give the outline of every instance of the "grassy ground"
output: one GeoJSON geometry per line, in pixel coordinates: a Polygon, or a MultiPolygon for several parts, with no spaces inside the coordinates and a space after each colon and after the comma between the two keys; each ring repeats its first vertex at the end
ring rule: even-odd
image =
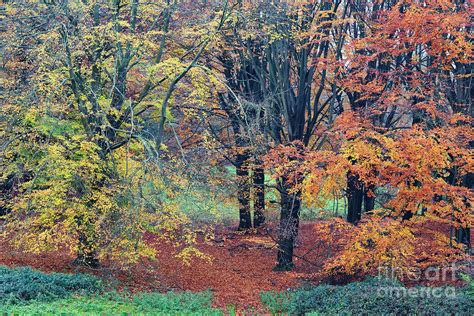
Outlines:
{"type": "MultiPolygon", "coordinates": [[[[225,310],[212,307],[213,294],[209,291],[197,292],[142,293],[110,292],[99,278],[83,274],[62,274],[58,273],[46,274],[27,268],[10,269],[5,267],[0,267],[0,315],[126,315],[234,315],[236,310],[229,305],[225,310]]],[[[469,279],[467,287],[461,289],[416,287],[416,293],[405,288],[397,281],[372,278],[362,282],[357,282],[342,286],[323,285],[302,287],[279,292],[269,291],[261,291],[260,296],[263,308],[258,310],[254,309],[246,309],[246,314],[322,314],[327,315],[346,314],[350,315],[371,314],[391,314],[434,315],[441,314],[472,315],[474,311],[474,283],[469,279]]]]}
{"type": "Polygon", "coordinates": [[[53,314],[70,315],[111,315],[146,314],[153,315],[162,314],[171,315],[175,314],[198,315],[220,315],[224,313],[217,309],[211,308],[212,296],[208,291],[204,293],[183,293],[179,294],[173,293],[164,294],[154,293],[145,293],[133,296],[122,294],[118,294],[110,293],[97,296],[92,296],[88,297],[82,296],[54,300],[49,302],[33,301],[21,304],[6,304],[0,307],[0,314],[29,315],[49,315],[53,314]]]}
{"type": "MultiPolygon", "coordinates": [[[[225,226],[234,225],[239,221],[238,205],[236,203],[234,180],[235,174],[235,167],[231,166],[226,166],[226,176],[230,184],[229,186],[219,187],[220,192],[213,192],[204,182],[203,184],[195,183],[190,191],[182,195],[178,198],[179,208],[195,223],[222,224],[225,226]]],[[[331,217],[340,216],[345,217],[347,201],[344,198],[328,200],[324,207],[318,208],[310,207],[303,205],[301,211],[301,220],[310,221],[320,219],[326,219],[331,217]]],[[[276,182],[267,175],[266,178],[266,184],[270,187],[266,189],[266,216],[271,221],[277,221],[279,217],[279,195],[276,189],[269,188],[275,186],[276,182]]],[[[253,204],[250,208],[253,209],[253,204]]]]}
{"type": "Polygon", "coordinates": [[[204,314],[208,315],[221,314],[219,310],[212,308],[212,292],[206,291],[197,293],[189,292],[173,293],[143,293],[133,294],[126,292],[118,293],[111,291],[99,278],[85,274],[71,274],[55,273],[47,274],[28,268],[20,268],[12,269],[5,267],[0,267],[0,314],[8,315],[12,314],[16,315],[73,314],[105,314],[109,315],[126,314],[204,314]]]}

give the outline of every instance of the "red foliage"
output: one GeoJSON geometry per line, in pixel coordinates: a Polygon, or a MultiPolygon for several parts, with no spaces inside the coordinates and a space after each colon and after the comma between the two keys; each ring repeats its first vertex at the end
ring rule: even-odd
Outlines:
{"type": "MultiPolygon", "coordinates": [[[[211,263],[201,259],[194,260],[191,265],[187,265],[174,256],[176,252],[172,245],[164,243],[154,236],[147,236],[148,241],[156,246],[159,251],[156,261],[143,262],[127,271],[116,269],[112,263],[105,261],[99,270],[78,269],[70,264],[73,259],[65,252],[46,253],[41,255],[25,254],[11,249],[5,240],[0,240],[0,264],[11,266],[30,266],[46,272],[83,272],[92,273],[110,281],[119,280],[118,288],[126,288],[132,291],[152,291],[183,290],[200,291],[210,289],[214,292],[214,306],[222,308],[234,303],[240,311],[252,307],[260,309],[259,292],[271,290],[280,291],[297,286],[304,280],[316,283],[329,280],[323,270],[324,265],[344,254],[344,250],[348,248],[352,241],[354,228],[341,220],[310,222],[302,223],[296,249],[295,270],[291,272],[273,272],[276,245],[270,234],[241,234],[225,229],[218,233],[214,241],[206,242],[202,239],[199,243],[199,249],[212,257],[211,263]]],[[[416,239],[422,247],[417,247],[417,252],[425,252],[417,255],[421,266],[430,267],[432,256],[444,255],[439,248],[433,249],[432,240],[433,234],[439,231],[446,233],[446,225],[424,223],[430,226],[430,230],[420,230],[421,235],[416,239]],[[431,249],[429,255],[426,249],[431,249]]],[[[356,280],[358,275],[344,281],[356,280]]],[[[418,283],[426,283],[426,280],[419,279],[418,283]]],[[[441,285],[439,282],[432,285],[441,285]]]]}

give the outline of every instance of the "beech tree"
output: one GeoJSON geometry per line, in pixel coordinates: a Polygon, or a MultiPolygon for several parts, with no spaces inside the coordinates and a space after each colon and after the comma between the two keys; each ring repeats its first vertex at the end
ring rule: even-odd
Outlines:
{"type": "MultiPolygon", "coordinates": [[[[471,117],[453,112],[445,93],[447,87],[443,82],[452,80],[459,64],[469,63],[472,49],[466,29],[469,14],[455,3],[448,1],[425,3],[400,1],[380,10],[370,25],[370,36],[352,41],[353,54],[340,82],[349,96],[364,105],[344,112],[336,120],[327,134],[332,149],[315,151],[303,143],[277,147],[268,157],[269,165],[277,167],[277,176],[288,173],[293,182],[292,192],[301,192],[307,203],[327,196],[328,192],[343,190],[346,182],[353,209],[348,218],[351,222],[359,222],[364,189],[376,185],[388,191],[391,198],[367,215],[350,249],[336,260],[331,273],[358,273],[358,264],[363,262],[361,258],[354,260],[356,249],[375,255],[375,251],[388,252],[383,235],[398,238],[388,227],[395,224],[410,244],[401,244],[391,251],[400,252],[407,267],[415,255],[414,241],[419,230],[428,231],[424,222],[450,223],[456,229],[457,239],[469,245],[468,233],[472,220],[472,191],[461,185],[472,170],[470,140],[472,136],[471,117]],[[368,232],[373,230],[374,225],[381,235],[368,237],[368,232]],[[355,191],[358,198],[351,196],[355,191]],[[344,181],[347,174],[349,182],[344,181]]],[[[429,247],[456,247],[451,237],[433,233],[433,243],[429,247]]],[[[386,264],[391,264],[394,257],[388,256],[386,264]]]]}
{"type": "MultiPolygon", "coordinates": [[[[143,228],[154,221],[166,231],[180,226],[179,215],[159,200],[151,205],[138,201],[152,191],[146,189],[149,182],[157,185],[160,180],[149,178],[159,167],[160,152],[164,151],[163,140],[173,95],[178,85],[194,67],[229,15],[227,2],[221,7],[212,7],[199,25],[172,23],[188,4],[175,1],[163,1],[143,3],[137,1],[125,2],[118,0],[110,2],[97,1],[49,2],[14,2],[7,5],[7,27],[12,43],[6,43],[11,55],[8,59],[7,72],[11,71],[10,84],[15,86],[20,68],[27,73],[28,89],[35,92],[34,96],[27,94],[16,96],[1,110],[19,113],[21,124],[29,133],[9,133],[11,139],[6,141],[2,164],[7,167],[6,177],[19,172],[28,175],[18,187],[14,199],[7,202],[14,211],[10,213],[7,226],[11,232],[23,232],[14,236],[25,248],[35,251],[57,247],[65,241],[78,255],[77,262],[97,267],[99,256],[122,256],[129,261],[136,261],[141,256],[153,256],[153,250],[143,242],[143,228]],[[156,212],[152,215],[146,213],[157,208],[163,208],[162,217],[156,212]],[[36,106],[22,107],[20,102],[32,102],[36,106]],[[29,68],[29,60],[39,65],[36,69],[29,68]],[[137,211],[137,216],[125,216],[130,211],[137,211]]],[[[4,112],[4,119],[12,118],[11,113],[4,112]]]]}
{"type": "Polygon", "coordinates": [[[265,92],[267,87],[262,76],[265,71],[265,57],[260,51],[263,45],[262,38],[256,37],[251,33],[250,29],[256,30],[262,23],[256,19],[256,15],[263,10],[259,7],[248,9],[240,3],[234,10],[237,21],[222,34],[223,46],[221,56],[218,57],[226,82],[226,87],[228,91],[220,95],[220,103],[222,108],[228,116],[234,137],[235,165],[238,185],[239,217],[239,229],[249,229],[252,225],[257,228],[263,225],[265,221],[264,211],[265,207],[265,173],[261,163],[261,157],[269,146],[263,143],[269,137],[265,132],[265,92]],[[254,216],[252,221],[250,209],[253,191],[254,216]]]}
{"type": "MultiPolygon", "coordinates": [[[[320,149],[326,142],[322,131],[333,122],[336,115],[341,112],[341,105],[338,101],[340,90],[330,78],[337,70],[331,67],[322,66],[324,60],[325,65],[330,60],[337,61],[341,54],[344,31],[344,21],[349,15],[349,5],[340,1],[319,1],[312,3],[292,5],[286,2],[265,3],[265,11],[261,15],[265,22],[264,32],[261,36],[266,43],[263,55],[264,61],[258,74],[260,81],[265,83],[264,95],[268,102],[266,128],[275,146],[293,144],[295,153],[287,158],[296,163],[299,159],[298,148],[309,146],[320,149]]],[[[278,190],[281,196],[280,205],[281,212],[278,241],[279,247],[276,269],[286,270],[292,268],[293,250],[298,231],[301,202],[301,191],[295,189],[295,183],[301,183],[303,177],[283,173],[278,173],[278,190]]]]}
{"type": "MultiPolygon", "coordinates": [[[[371,117],[373,123],[381,128],[391,130],[421,125],[428,129],[437,128],[447,123],[450,113],[457,108],[468,109],[469,102],[466,93],[469,89],[462,74],[469,67],[470,45],[468,37],[466,4],[447,1],[434,2],[427,5],[416,2],[409,3],[401,1],[392,3],[387,7],[380,7],[368,36],[355,42],[356,47],[365,47],[361,50],[355,50],[354,65],[359,65],[350,73],[366,73],[365,77],[353,76],[351,82],[358,82],[357,86],[348,86],[348,90],[356,91],[359,101],[366,105],[358,112],[364,112],[366,116],[371,117]],[[460,87],[456,89],[449,88],[456,82],[460,87]],[[454,104],[452,100],[457,93],[458,102],[454,104]],[[432,21],[441,21],[432,25],[432,21]]],[[[456,176],[450,170],[452,184],[456,183],[456,176]]],[[[408,212],[404,218],[409,219],[413,214],[408,212]]],[[[420,178],[416,185],[423,185],[420,178]]]]}

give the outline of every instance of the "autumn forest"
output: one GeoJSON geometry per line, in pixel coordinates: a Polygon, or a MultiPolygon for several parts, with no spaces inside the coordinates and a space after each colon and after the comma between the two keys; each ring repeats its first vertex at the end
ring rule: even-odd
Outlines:
{"type": "Polygon", "coordinates": [[[473,3],[469,0],[4,0],[0,1],[0,314],[5,315],[307,315],[474,315],[474,273],[470,231],[474,216],[473,3]]]}

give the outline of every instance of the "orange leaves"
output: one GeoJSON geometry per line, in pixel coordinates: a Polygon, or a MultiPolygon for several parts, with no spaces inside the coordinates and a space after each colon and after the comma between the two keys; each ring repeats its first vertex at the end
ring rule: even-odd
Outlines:
{"type": "Polygon", "coordinates": [[[398,217],[408,214],[431,216],[448,221],[455,227],[470,227],[474,217],[469,206],[473,204],[473,192],[459,185],[463,176],[473,171],[472,150],[467,148],[469,140],[474,138],[472,130],[466,123],[466,118],[457,115],[452,117],[450,124],[427,130],[418,125],[398,130],[390,130],[376,127],[353,112],[347,112],[339,117],[331,134],[330,139],[334,150],[322,150],[312,151],[299,144],[278,147],[270,152],[266,159],[266,167],[274,169],[276,178],[284,176],[295,190],[301,190],[303,199],[306,204],[313,207],[324,207],[325,201],[345,195],[348,172],[357,176],[365,187],[377,187],[387,192],[389,198],[382,203],[382,207],[390,212],[392,216],[398,217]]]}
{"type": "Polygon", "coordinates": [[[285,146],[281,145],[269,151],[269,152],[264,158],[264,168],[272,168],[274,172],[274,178],[285,177],[293,179],[301,174],[300,173],[301,165],[305,159],[306,154],[308,151],[301,142],[297,141],[289,144],[285,146]]]}
{"type": "Polygon", "coordinates": [[[301,190],[303,199],[309,206],[324,206],[328,200],[336,196],[339,197],[343,195],[343,190],[346,185],[346,175],[348,163],[343,157],[337,156],[334,152],[322,150],[316,151],[310,151],[299,142],[295,142],[287,146],[280,146],[270,151],[265,157],[265,161],[264,166],[273,170],[273,176],[275,179],[281,177],[285,179],[292,190],[301,190]]]}
{"type": "Polygon", "coordinates": [[[440,82],[452,80],[450,76],[465,64],[469,64],[473,56],[473,47],[468,28],[470,24],[469,5],[447,0],[438,1],[399,1],[388,9],[383,9],[372,13],[379,18],[372,19],[368,33],[358,38],[354,38],[350,44],[354,52],[349,58],[349,67],[344,84],[349,92],[358,94],[357,99],[372,101],[369,107],[385,112],[391,105],[410,111],[417,109],[424,111],[434,118],[450,111],[443,102],[438,102],[444,97],[440,91],[444,88],[440,82]]]}
{"type": "MultiPolygon", "coordinates": [[[[449,247],[449,225],[445,222],[428,217],[418,217],[410,221],[402,221],[390,218],[375,215],[364,218],[357,226],[345,230],[343,240],[343,250],[327,261],[324,268],[324,274],[333,278],[359,278],[368,275],[376,276],[382,273],[389,272],[403,281],[416,280],[411,277],[419,277],[420,272],[432,267],[443,267],[450,263],[464,259],[464,255],[457,245],[453,248],[449,247]]],[[[340,225],[340,220],[326,223],[326,225],[340,225]]],[[[324,229],[318,226],[318,230],[324,229]]]]}
{"type": "Polygon", "coordinates": [[[468,140],[473,138],[472,130],[466,123],[468,119],[459,115],[453,116],[448,124],[428,130],[417,125],[398,130],[391,130],[378,127],[367,121],[363,121],[354,113],[343,114],[336,122],[334,141],[340,141],[339,149],[333,154],[346,161],[343,166],[353,174],[357,175],[362,182],[368,186],[373,185],[389,190],[393,190],[392,197],[383,207],[391,210],[394,215],[402,215],[408,212],[415,214],[420,212],[434,214],[442,218],[450,218],[454,216],[453,220],[468,223],[469,209],[473,196],[469,190],[458,186],[462,176],[473,170],[472,157],[472,150],[468,148],[468,140]]]}
{"type": "Polygon", "coordinates": [[[304,170],[301,171],[307,175],[303,183],[303,200],[310,206],[324,207],[327,201],[344,195],[344,190],[346,187],[346,175],[349,162],[341,157],[336,155],[330,151],[319,151],[308,154],[307,159],[303,165],[304,170]]]}
{"type": "Polygon", "coordinates": [[[376,30],[374,36],[369,40],[369,46],[373,46],[379,54],[389,53],[396,56],[413,51],[416,45],[423,45],[429,55],[433,57],[441,64],[446,64],[455,58],[465,58],[464,50],[467,55],[471,54],[472,45],[465,40],[465,34],[463,28],[469,24],[469,18],[468,13],[459,8],[451,1],[400,1],[391,10],[385,11],[381,18],[375,26],[376,30]]]}
{"type": "Polygon", "coordinates": [[[397,271],[408,273],[415,261],[414,255],[415,243],[413,232],[399,221],[387,218],[383,218],[378,216],[372,216],[362,221],[360,225],[353,228],[347,241],[348,243],[345,249],[325,266],[326,273],[333,275],[349,275],[353,276],[376,275],[381,267],[397,267],[397,271]]]}
{"type": "Polygon", "coordinates": [[[469,139],[473,138],[472,131],[469,126],[456,124],[463,118],[457,117],[452,120],[455,124],[426,130],[417,125],[410,128],[394,131],[377,128],[350,112],[337,119],[331,138],[334,146],[334,151],[324,150],[312,151],[298,143],[287,146],[281,146],[271,151],[266,158],[266,168],[273,168],[275,178],[284,176],[294,188],[302,191],[303,200],[310,206],[322,207],[327,200],[344,195],[346,187],[346,177],[348,172],[358,176],[361,182],[368,187],[378,187],[390,192],[390,199],[382,205],[386,209],[390,210],[393,216],[402,216],[408,213],[430,215],[452,221],[455,226],[461,224],[468,227],[472,221],[470,206],[473,202],[473,193],[468,189],[458,186],[463,175],[473,171],[472,150],[466,148],[469,139]]]}
{"type": "Polygon", "coordinates": [[[386,206],[398,214],[409,212],[416,213],[420,211],[432,213],[442,218],[449,218],[454,212],[469,213],[469,201],[472,201],[472,193],[465,189],[455,185],[459,179],[459,175],[468,172],[469,165],[461,162],[468,158],[470,152],[457,143],[452,142],[447,138],[440,138],[436,136],[447,132],[451,128],[445,127],[426,132],[418,128],[409,129],[400,133],[395,141],[385,142],[383,150],[385,152],[382,165],[376,166],[378,182],[398,189],[397,195],[386,206]]]}

